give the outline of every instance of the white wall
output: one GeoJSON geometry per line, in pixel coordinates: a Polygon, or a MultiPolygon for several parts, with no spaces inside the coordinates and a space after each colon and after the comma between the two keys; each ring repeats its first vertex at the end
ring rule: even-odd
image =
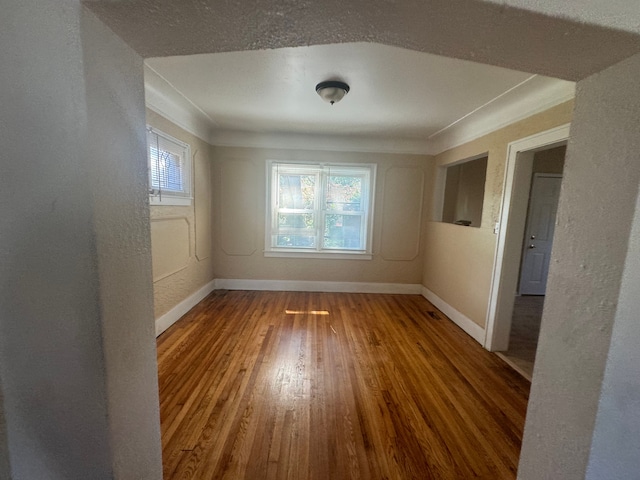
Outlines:
{"type": "Polygon", "coordinates": [[[518,478],[525,480],[546,478],[581,479],[585,477],[593,438],[592,463],[589,478],[633,478],[636,474],[638,443],[638,430],[629,433],[626,429],[640,422],[640,411],[636,408],[640,386],[637,364],[624,357],[629,349],[637,349],[638,327],[637,272],[633,271],[633,254],[639,246],[630,226],[637,215],[635,207],[640,179],[640,138],[637,133],[640,122],[640,97],[636,80],[640,74],[640,54],[578,83],[576,106],[564,171],[547,292],[525,429],[518,478]],[[608,357],[609,367],[603,390],[602,382],[608,357]],[[599,405],[599,425],[594,438],[594,429],[599,405]],[[611,428],[616,425],[625,426],[618,430],[611,428]],[[612,343],[612,330],[616,332],[612,343]]]}
{"type": "MultiPolygon", "coordinates": [[[[151,290],[151,276],[144,154],[144,104],[141,58],[74,0],[43,3],[35,0],[4,1],[0,24],[0,130],[3,185],[0,189],[1,228],[0,233],[0,375],[6,425],[6,439],[12,479],[16,480],[141,478],[156,480],[161,477],[160,444],[151,290]]],[[[0,460],[0,477],[7,477],[6,469],[0,460]]]]}

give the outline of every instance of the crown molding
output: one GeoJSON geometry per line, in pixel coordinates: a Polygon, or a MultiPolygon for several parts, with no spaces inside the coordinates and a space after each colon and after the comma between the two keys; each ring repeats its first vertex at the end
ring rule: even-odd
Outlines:
{"type": "Polygon", "coordinates": [[[198,108],[185,97],[166,80],[154,70],[145,64],[144,71],[145,101],[148,108],[166,118],[181,128],[206,142],[210,142],[211,131],[214,125],[212,119],[198,108]]]}
{"type": "Polygon", "coordinates": [[[212,130],[209,143],[216,146],[306,150],[374,153],[405,154],[426,155],[430,149],[428,139],[423,139],[362,136],[352,135],[348,136],[342,135],[307,134],[278,132],[266,133],[212,130]]]}
{"type": "Polygon", "coordinates": [[[429,137],[430,149],[428,153],[433,156],[469,142],[572,99],[575,97],[575,83],[567,81],[534,75],[524,82],[486,104],[442,130],[429,137]]]}

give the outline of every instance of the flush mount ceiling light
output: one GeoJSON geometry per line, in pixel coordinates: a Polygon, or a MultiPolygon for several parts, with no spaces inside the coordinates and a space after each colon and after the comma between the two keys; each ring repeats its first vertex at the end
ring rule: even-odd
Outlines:
{"type": "Polygon", "coordinates": [[[325,81],[316,85],[316,91],[321,98],[332,105],[337,102],[338,102],[349,92],[350,88],[346,83],[338,81],[325,81]]]}

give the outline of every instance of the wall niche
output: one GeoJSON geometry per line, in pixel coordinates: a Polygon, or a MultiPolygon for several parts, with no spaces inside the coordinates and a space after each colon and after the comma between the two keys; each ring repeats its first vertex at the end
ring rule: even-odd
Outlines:
{"type": "Polygon", "coordinates": [[[481,223],[488,156],[485,155],[443,167],[445,171],[443,208],[441,222],[474,227],[480,227],[481,223]]]}

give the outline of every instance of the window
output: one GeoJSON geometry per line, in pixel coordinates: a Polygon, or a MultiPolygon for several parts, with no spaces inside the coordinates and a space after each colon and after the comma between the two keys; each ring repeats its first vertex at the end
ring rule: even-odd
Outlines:
{"type": "Polygon", "coordinates": [[[442,221],[455,224],[474,227],[480,227],[482,214],[487,163],[488,157],[484,156],[459,163],[446,167],[446,175],[443,204],[442,221]]]}
{"type": "Polygon", "coordinates": [[[162,132],[151,127],[147,127],[147,137],[150,199],[151,205],[191,205],[191,161],[189,145],[182,142],[162,132]]]}
{"type": "Polygon", "coordinates": [[[313,256],[317,254],[323,256],[360,255],[364,258],[371,258],[371,214],[373,202],[373,187],[375,179],[375,165],[329,165],[268,162],[268,188],[269,196],[265,256],[313,256]]]}

